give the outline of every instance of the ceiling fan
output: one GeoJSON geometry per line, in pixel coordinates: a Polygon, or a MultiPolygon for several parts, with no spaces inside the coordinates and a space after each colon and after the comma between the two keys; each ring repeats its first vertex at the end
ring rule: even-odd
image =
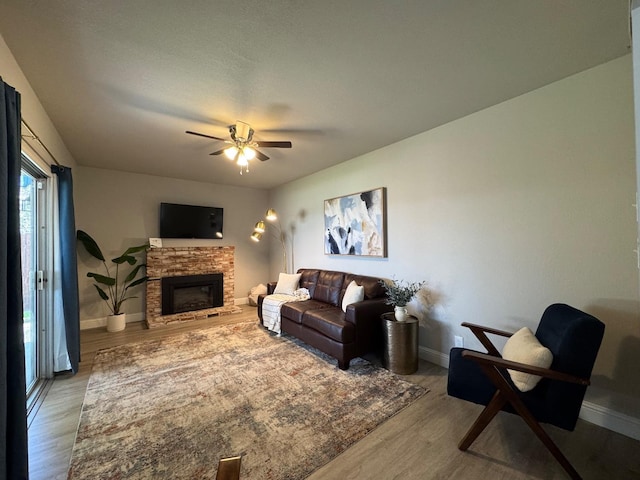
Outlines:
{"type": "Polygon", "coordinates": [[[254,141],[253,138],[254,131],[248,123],[237,121],[235,125],[230,125],[229,129],[231,140],[229,140],[205,134],[192,131],[186,131],[187,134],[199,136],[225,142],[230,145],[209,154],[211,155],[219,155],[223,153],[231,160],[234,160],[240,168],[240,175],[244,172],[248,172],[249,161],[256,157],[263,162],[270,158],[256,148],[291,148],[293,144],[289,141],[254,141]]]}

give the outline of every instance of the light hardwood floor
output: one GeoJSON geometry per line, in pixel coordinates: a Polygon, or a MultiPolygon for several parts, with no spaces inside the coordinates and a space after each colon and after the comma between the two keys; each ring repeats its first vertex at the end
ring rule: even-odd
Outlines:
{"type": "MultiPolygon", "coordinates": [[[[421,360],[418,372],[403,378],[427,387],[431,391],[389,420],[309,477],[313,480],[374,479],[492,479],[566,479],[565,473],[519,417],[500,413],[467,452],[459,452],[457,444],[482,408],[476,405],[446,396],[446,369],[421,360]]],[[[107,333],[105,328],[81,331],[82,359],[79,373],[74,376],[62,376],[56,378],[29,428],[30,479],[35,480],[65,479],[80,412],[95,353],[101,349],[121,344],[155,339],[209,326],[257,320],[256,308],[243,305],[242,313],[147,330],[142,323],[128,324],[125,332],[107,333]]],[[[580,420],[574,433],[552,427],[544,426],[584,479],[640,479],[640,442],[580,420]]]]}

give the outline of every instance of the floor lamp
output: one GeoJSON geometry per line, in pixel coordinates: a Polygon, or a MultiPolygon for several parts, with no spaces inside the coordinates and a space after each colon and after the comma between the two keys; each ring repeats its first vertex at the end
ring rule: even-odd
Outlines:
{"type": "Polygon", "coordinates": [[[265,218],[269,223],[268,224],[263,220],[258,221],[255,226],[251,238],[254,242],[259,242],[266,231],[268,226],[277,231],[275,232],[271,232],[274,237],[278,238],[281,244],[283,257],[283,269],[284,273],[288,273],[286,251],[285,236],[276,212],[274,209],[271,208],[266,211],[265,218]]]}

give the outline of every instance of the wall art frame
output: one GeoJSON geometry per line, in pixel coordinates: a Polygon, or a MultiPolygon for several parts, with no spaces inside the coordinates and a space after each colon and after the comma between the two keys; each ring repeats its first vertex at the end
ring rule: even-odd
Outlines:
{"type": "Polygon", "coordinates": [[[338,255],[361,256],[387,258],[386,219],[386,187],[380,187],[375,189],[360,192],[330,199],[324,201],[324,254],[329,255],[338,255]]]}

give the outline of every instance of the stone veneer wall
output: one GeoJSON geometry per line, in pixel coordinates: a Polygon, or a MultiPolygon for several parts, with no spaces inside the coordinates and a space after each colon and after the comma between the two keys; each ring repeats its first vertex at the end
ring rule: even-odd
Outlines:
{"type": "Polygon", "coordinates": [[[147,251],[147,263],[146,270],[149,280],[146,284],[146,323],[149,328],[167,324],[205,318],[216,315],[241,312],[241,309],[234,304],[235,277],[234,262],[235,247],[230,246],[222,247],[172,247],[152,248],[147,251]],[[214,308],[162,316],[162,304],[161,279],[167,277],[208,274],[223,273],[223,306],[214,308]]]}

